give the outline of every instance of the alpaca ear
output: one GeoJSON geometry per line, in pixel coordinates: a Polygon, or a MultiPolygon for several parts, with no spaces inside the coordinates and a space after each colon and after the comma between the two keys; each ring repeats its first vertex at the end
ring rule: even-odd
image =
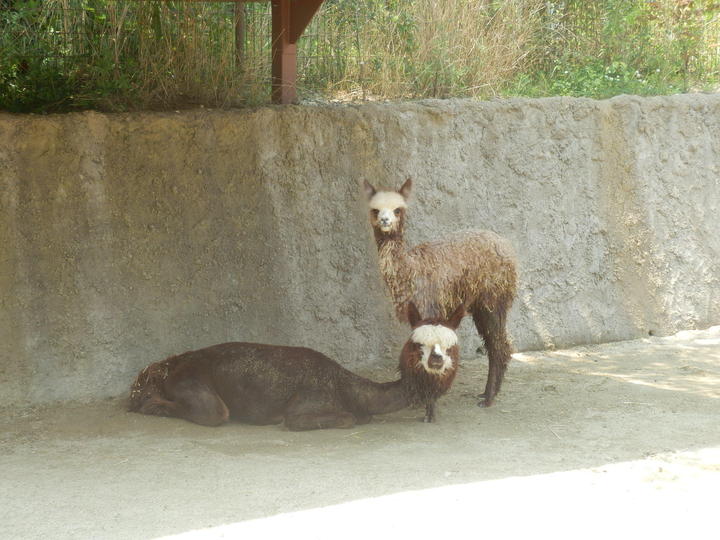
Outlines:
{"type": "Polygon", "coordinates": [[[377,191],[374,186],[373,186],[366,180],[364,180],[364,188],[366,195],[369,199],[373,197],[376,193],[377,191]]]}
{"type": "Polygon", "coordinates": [[[404,197],[407,200],[409,197],[411,192],[412,184],[412,180],[409,176],[404,183],[397,192],[404,197]]]}
{"type": "Polygon", "coordinates": [[[458,328],[462,320],[466,314],[466,312],[464,304],[459,305],[455,311],[448,317],[447,322],[447,326],[454,330],[458,328]]]}
{"type": "Polygon", "coordinates": [[[411,327],[415,328],[418,323],[422,321],[422,317],[419,311],[416,306],[413,302],[408,302],[406,307],[407,313],[407,317],[411,327]]]}

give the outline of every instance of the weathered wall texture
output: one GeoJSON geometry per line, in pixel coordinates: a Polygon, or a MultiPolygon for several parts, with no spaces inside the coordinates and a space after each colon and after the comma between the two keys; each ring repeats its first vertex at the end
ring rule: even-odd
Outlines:
{"type": "MultiPolygon", "coordinates": [[[[398,185],[409,174],[415,179],[415,197],[409,224],[410,240],[417,243],[462,228],[489,228],[512,239],[521,263],[521,292],[511,316],[511,332],[519,350],[617,340],[720,323],[720,95],[694,95],[645,99],[622,97],[603,102],[575,99],[515,100],[492,102],[450,101],[352,106],[265,108],[251,111],[108,115],[91,113],[44,117],[0,115],[0,404],[24,404],[108,396],[124,392],[139,368],[168,355],[232,339],[312,346],[353,367],[376,363],[394,364],[407,330],[395,322],[379,276],[360,184],[363,177],[379,185],[398,185]]],[[[468,319],[463,325],[464,349],[469,357],[478,343],[468,319]]]]}

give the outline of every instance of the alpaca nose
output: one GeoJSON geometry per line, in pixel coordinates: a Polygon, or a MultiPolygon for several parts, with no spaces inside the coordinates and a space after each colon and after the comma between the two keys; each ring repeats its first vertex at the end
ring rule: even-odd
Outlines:
{"type": "Polygon", "coordinates": [[[433,351],[428,358],[428,366],[432,369],[440,369],[444,365],[444,361],[443,356],[433,351]]]}

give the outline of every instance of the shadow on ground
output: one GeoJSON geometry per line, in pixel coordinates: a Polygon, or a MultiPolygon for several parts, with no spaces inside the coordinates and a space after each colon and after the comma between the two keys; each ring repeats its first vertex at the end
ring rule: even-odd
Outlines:
{"type": "MultiPolygon", "coordinates": [[[[0,463],[4,488],[0,494],[0,538],[149,538],[210,528],[191,537],[229,537],[273,531],[300,537],[366,537],[369,525],[430,536],[458,527],[463,520],[458,518],[436,530],[444,520],[426,521],[436,512],[486,520],[477,533],[500,521],[503,527],[533,526],[531,517],[555,515],[567,526],[568,511],[576,518],[607,504],[617,517],[638,508],[637,497],[652,505],[653,527],[672,530],[670,507],[679,516],[677,522],[699,524],[693,515],[708,500],[701,488],[720,477],[720,326],[704,331],[561,351],[516,354],[499,400],[492,409],[478,409],[475,397],[484,384],[486,364],[483,358],[467,359],[452,391],[442,400],[438,424],[420,424],[421,410],[406,410],[349,430],[291,433],[279,427],[255,427],[235,424],[209,429],[182,421],[125,413],[121,400],[53,408],[2,411],[0,463]],[[676,500],[687,506],[684,515],[676,500]],[[512,515],[528,517],[512,521],[512,515]]],[[[394,378],[391,371],[364,373],[378,380],[394,378]]]]}

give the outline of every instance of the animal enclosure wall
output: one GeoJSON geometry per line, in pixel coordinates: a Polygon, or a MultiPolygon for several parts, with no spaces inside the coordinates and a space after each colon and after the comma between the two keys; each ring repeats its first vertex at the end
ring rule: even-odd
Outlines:
{"type": "MultiPolygon", "coordinates": [[[[511,239],[520,261],[520,293],[510,317],[510,330],[518,349],[546,348],[663,334],[720,323],[720,95],[692,95],[643,99],[625,96],[602,102],[570,98],[478,102],[460,100],[350,106],[297,106],[251,110],[137,114],[86,113],[51,116],[0,116],[0,405],[22,405],[110,396],[125,392],[140,367],[170,355],[224,341],[241,340],[312,346],[349,367],[395,364],[408,330],[395,321],[379,275],[360,182],[394,187],[411,175],[415,182],[407,229],[412,244],[458,229],[489,228],[511,239]]],[[[465,361],[470,361],[479,342],[466,319],[461,333],[465,361]]]]}

